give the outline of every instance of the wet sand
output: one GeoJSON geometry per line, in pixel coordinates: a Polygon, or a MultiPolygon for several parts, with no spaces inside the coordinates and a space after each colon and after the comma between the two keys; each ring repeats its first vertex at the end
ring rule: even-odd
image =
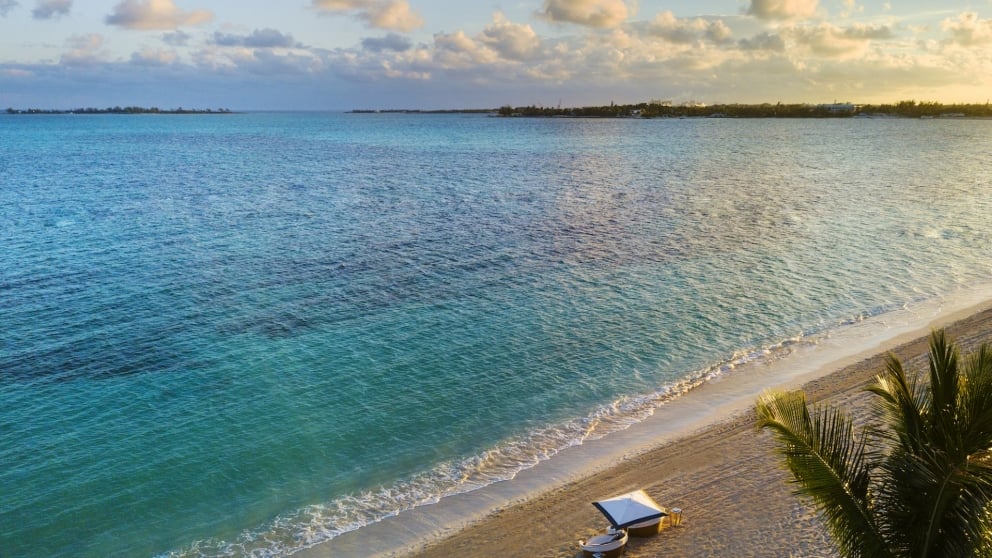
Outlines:
{"type": "MultiPolygon", "coordinates": [[[[626,557],[635,558],[663,556],[804,557],[836,556],[812,507],[795,497],[779,458],[774,453],[770,434],[756,431],[751,411],[737,412],[724,420],[643,453],[629,457],[611,468],[567,483],[547,493],[497,511],[483,519],[411,555],[417,558],[442,558],[539,557],[570,558],[580,555],[579,541],[604,531],[608,523],[590,502],[643,487],[662,506],[683,508],[684,514],[681,526],[666,526],[657,536],[629,541],[626,557]]],[[[812,401],[824,401],[847,408],[857,416],[866,416],[869,397],[862,388],[882,370],[886,353],[894,352],[910,370],[925,370],[928,346],[925,332],[916,331],[913,335],[895,338],[878,353],[845,365],[825,375],[820,374],[803,385],[812,401]]],[[[981,342],[992,342],[992,310],[986,302],[977,313],[951,316],[930,325],[945,328],[966,354],[981,342]]]]}

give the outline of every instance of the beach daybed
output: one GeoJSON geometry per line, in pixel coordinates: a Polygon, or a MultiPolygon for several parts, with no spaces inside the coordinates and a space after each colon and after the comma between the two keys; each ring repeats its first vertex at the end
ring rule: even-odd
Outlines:
{"type": "Polygon", "coordinates": [[[614,529],[625,529],[632,536],[650,536],[659,532],[662,518],[669,515],[667,511],[656,503],[643,489],[593,503],[595,507],[601,511],[614,529]]]}
{"type": "Polygon", "coordinates": [[[629,493],[592,503],[607,518],[611,525],[610,529],[606,535],[596,536],[585,542],[580,542],[584,558],[615,558],[625,551],[628,536],[649,536],[657,533],[661,527],[661,519],[669,514],[655,502],[642,489],[629,493]]]}
{"type": "Polygon", "coordinates": [[[595,536],[584,542],[580,541],[580,544],[584,558],[617,558],[624,552],[628,539],[627,533],[623,530],[617,530],[609,534],[595,536]]]}

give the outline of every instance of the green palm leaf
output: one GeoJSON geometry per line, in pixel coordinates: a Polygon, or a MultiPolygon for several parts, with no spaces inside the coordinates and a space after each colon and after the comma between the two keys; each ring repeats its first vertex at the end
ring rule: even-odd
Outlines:
{"type": "Polygon", "coordinates": [[[868,427],[858,436],[850,419],[840,411],[819,407],[810,411],[802,392],[770,393],[760,397],[756,407],[759,428],[770,428],[780,443],[779,450],[800,488],[796,492],[811,497],[822,514],[843,557],[868,556],[945,557],[992,556],[992,353],[987,344],[962,362],[956,346],[948,341],[942,330],[931,334],[928,373],[908,375],[897,358],[889,356],[884,372],[866,389],[875,395],[873,406],[878,423],[868,427]]]}
{"type": "Polygon", "coordinates": [[[796,492],[812,498],[826,519],[836,544],[846,556],[886,556],[884,540],[880,537],[869,507],[868,494],[868,466],[865,435],[855,436],[852,421],[841,411],[822,409],[810,415],[803,392],[766,393],[757,404],[758,427],[771,429],[781,443],[780,449],[799,486],[796,492]]]}

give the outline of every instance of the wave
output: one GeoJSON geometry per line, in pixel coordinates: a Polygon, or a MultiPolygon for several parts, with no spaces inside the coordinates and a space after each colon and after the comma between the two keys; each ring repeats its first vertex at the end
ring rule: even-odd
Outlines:
{"type": "MultiPolygon", "coordinates": [[[[401,481],[369,491],[344,496],[326,503],[310,505],[282,515],[256,529],[243,531],[236,540],[227,541],[215,539],[198,541],[187,547],[160,556],[170,558],[231,557],[269,557],[284,556],[331,540],[341,535],[411,510],[436,503],[447,497],[474,491],[496,483],[511,480],[519,473],[553,457],[564,449],[604,437],[646,420],[659,408],[708,382],[731,373],[746,364],[767,363],[786,357],[798,348],[816,345],[821,335],[802,332],[764,346],[742,349],[701,369],[691,372],[651,393],[621,397],[583,416],[561,423],[535,429],[505,441],[482,453],[457,461],[448,461],[401,481]]],[[[856,323],[866,319],[862,314],[839,322],[834,327],[856,323]]]]}

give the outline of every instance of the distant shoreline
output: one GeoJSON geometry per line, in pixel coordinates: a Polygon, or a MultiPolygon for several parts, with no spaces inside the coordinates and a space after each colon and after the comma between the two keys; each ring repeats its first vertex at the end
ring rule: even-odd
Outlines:
{"type": "Polygon", "coordinates": [[[723,104],[707,105],[699,103],[674,104],[668,101],[652,101],[647,103],[577,107],[552,107],[534,106],[514,107],[507,105],[493,109],[458,109],[436,110],[398,109],[356,109],[347,112],[356,114],[383,113],[416,114],[438,114],[483,113],[501,117],[573,118],[849,118],[856,117],[931,118],[992,118],[992,104],[945,104],[934,102],[901,101],[893,104],[856,104],[852,103],[802,104],[765,103],[759,104],[723,104]]]}
{"type": "Polygon", "coordinates": [[[147,108],[143,107],[121,107],[117,106],[110,108],[45,109],[32,108],[28,109],[21,109],[7,108],[4,113],[14,115],[49,115],[72,114],[162,114],[174,115],[183,114],[236,114],[228,108],[208,109],[185,109],[181,107],[174,109],[160,109],[156,107],[147,108]]]}

